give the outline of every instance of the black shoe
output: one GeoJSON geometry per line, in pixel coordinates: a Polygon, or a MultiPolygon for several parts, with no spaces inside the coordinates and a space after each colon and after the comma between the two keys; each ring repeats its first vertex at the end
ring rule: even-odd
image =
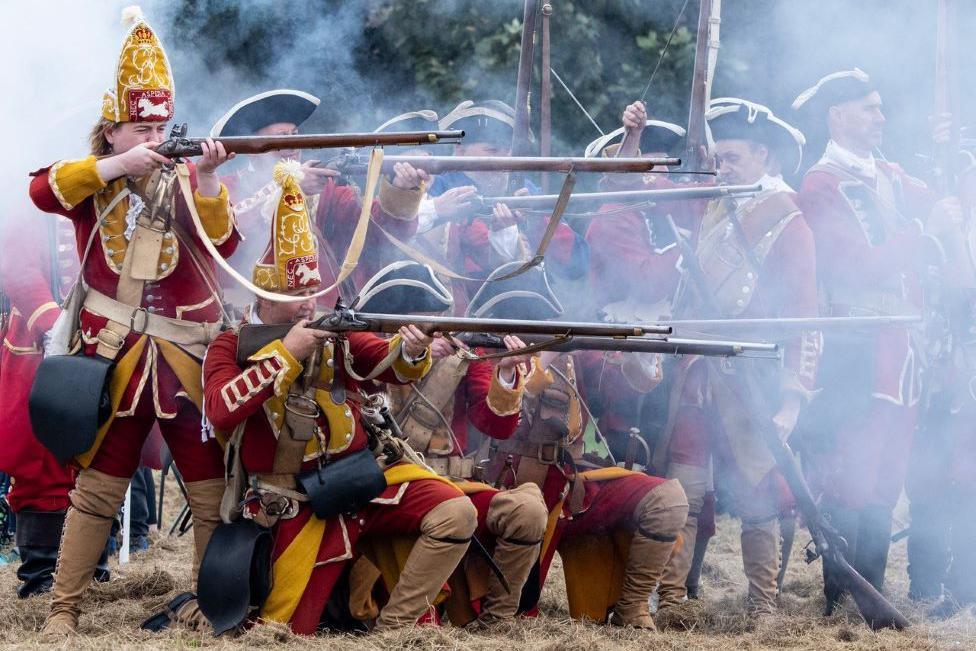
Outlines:
{"type": "Polygon", "coordinates": [[[196,599],[196,595],[191,592],[184,592],[175,597],[159,612],[149,617],[141,623],[140,629],[155,632],[160,632],[168,628],[171,624],[177,620],[177,612],[189,602],[196,599]]]}

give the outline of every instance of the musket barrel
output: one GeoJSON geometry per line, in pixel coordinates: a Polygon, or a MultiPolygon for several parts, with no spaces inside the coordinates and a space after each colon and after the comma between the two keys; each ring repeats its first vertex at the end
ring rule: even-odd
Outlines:
{"type": "MultiPolygon", "coordinates": [[[[247,154],[259,154],[274,151],[294,149],[319,149],[380,146],[421,146],[459,142],[465,134],[459,129],[449,131],[432,131],[340,133],[330,134],[304,134],[269,136],[240,136],[215,138],[221,142],[228,153],[247,154]]],[[[203,138],[175,138],[160,144],[156,151],[166,156],[176,157],[201,155],[203,138]]]]}
{"type": "MultiPolygon", "coordinates": [[[[492,333],[537,334],[553,336],[562,335],[608,337],[640,337],[646,334],[668,335],[672,331],[670,326],[652,325],[617,324],[594,322],[538,321],[507,319],[483,319],[382,314],[354,313],[355,318],[365,324],[365,330],[390,333],[395,332],[404,324],[414,324],[428,332],[487,332],[492,333]]],[[[329,330],[328,314],[320,326],[329,330]]]]}
{"type": "MultiPolygon", "coordinates": [[[[671,333],[670,326],[652,325],[612,324],[596,322],[540,321],[500,319],[483,319],[360,313],[344,308],[327,313],[306,326],[339,333],[356,332],[396,333],[403,325],[415,325],[428,333],[441,332],[483,332],[499,334],[563,336],[590,336],[610,338],[622,342],[628,337],[641,337],[647,334],[667,335],[671,333]]],[[[243,324],[238,332],[237,361],[243,366],[250,356],[272,341],[286,336],[294,324],[243,324]]]]}
{"type": "MultiPolygon", "coordinates": [[[[654,338],[642,337],[622,339],[588,336],[567,337],[545,349],[558,352],[568,352],[585,350],[629,352],[634,353],[653,353],[675,355],[696,355],[726,357],[741,356],[751,353],[759,353],[763,358],[778,359],[779,347],[775,344],[763,342],[746,342],[676,338],[654,338]]],[[[505,348],[502,337],[477,333],[469,336],[463,335],[459,338],[472,347],[497,348],[505,348]]],[[[531,345],[552,341],[553,337],[542,335],[519,335],[526,344],[531,345]]]]}
{"type": "MultiPolygon", "coordinates": [[[[762,189],[760,184],[748,185],[710,186],[649,190],[615,191],[572,194],[567,205],[571,207],[586,204],[597,204],[675,201],[701,199],[712,199],[733,196],[745,196],[758,194],[762,189]]],[[[489,209],[498,203],[503,203],[513,209],[552,209],[555,205],[559,195],[529,195],[525,196],[503,196],[481,197],[480,201],[483,208],[489,209]]]]}
{"type": "MultiPolygon", "coordinates": [[[[383,172],[391,172],[395,163],[406,163],[434,174],[456,171],[483,172],[544,172],[567,173],[573,170],[577,172],[612,173],[644,173],[652,171],[656,167],[671,167],[681,165],[681,160],[677,158],[613,158],[545,157],[488,157],[466,156],[386,156],[383,162],[383,172]]],[[[355,161],[337,164],[339,171],[349,174],[365,172],[366,166],[364,162],[355,161]]]]}

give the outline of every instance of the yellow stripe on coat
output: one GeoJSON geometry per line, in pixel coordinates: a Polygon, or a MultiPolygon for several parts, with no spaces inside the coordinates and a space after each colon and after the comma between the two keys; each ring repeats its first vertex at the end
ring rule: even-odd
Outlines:
{"type": "Polygon", "coordinates": [[[272,571],[273,587],[262,607],[260,615],[263,620],[286,623],[290,621],[299,603],[312,574],[326,528],[326,521],[313,516],[308,521],[296,537],[274,562],[272,571]]]}
{"type": "MultiPolygon", "coordinates": [[[[326,532],[326,521],[312,516],[295,538],[275,561],[273,565],[273,584],[271,592],[262,607],[260,617],[268,621],[289,622],[298,606],[314,570],[319,550],[326,532]]],[[[414,464],[402,463],[386,469],[384,473],[389,487],[412,481],[431,479],[441,481],[453,487],[454,483],[414,464]]],[[[458,488],[458,495],[463,493],[458,488]]]]}
{"type": "Polygon", "coordinates": [[[386,469],[384,473],[389,486],[397,485],[413,481],[423,480],[427,479],[439,481],[456,489],[459,495],[464,495],[463,491],[459,488],[449,479],[438,475],[422,467],[412,463],[400,463],[386,469]]]}
{"type": "Polygon", "coordinates": [[[585,482],[601,481],[609,481],[638,473],[615,466],[609,467],[601,468],[585,471],[579,474],[585,482]]]}

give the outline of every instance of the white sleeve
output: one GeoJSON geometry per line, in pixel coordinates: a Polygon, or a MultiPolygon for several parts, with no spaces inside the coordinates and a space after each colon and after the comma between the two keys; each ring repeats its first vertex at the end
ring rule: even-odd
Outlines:
{"type": "Polygon", "coordinates": [[[417,233],[424,233],[430,230],[434,225],[437,215],[433,198],[425,195],[420,203],[417,216],[418,222],[417,233]]]}
{"type": "Polygon", "coordinates": [[[513,225],[499,230],[493,230],[489,232],[489,242],[494,250],[507,261],[511,260],[515,260],[519,258],[519,231],[517,225],[513,225]]]}

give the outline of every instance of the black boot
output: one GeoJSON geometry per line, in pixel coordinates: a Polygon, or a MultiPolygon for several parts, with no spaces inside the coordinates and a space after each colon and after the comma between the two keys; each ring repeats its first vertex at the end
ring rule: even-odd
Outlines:
{"type": "Polygon", "coordinates": [[[867,507],[860,510],[860,516],[858,526],[857,549],[850,561],[852,566],[870,583],[880,592],[883,588],[888,555],[890,545],[892,513],[891,509],[886,507],[867,507]]]}
{"type": "MultiPolygon", "coordinates": [[[[852,563],[858,546],[858,511],[832,504],[825,504],[822,509],[825,517],[830,524],[846,542],[845,558],[852,563]]],[[[827,564],[823,564],[825,604],[825,615],[830,615],[844,593],[839,577],[835,576],[827,564]]]]}
{"type": "Polygon", "coordinates": [[[949,514],[944,503],[927,500],[913,500],[910,505],[910,515],[911,523],[907,542],[909,586],[908,597],[915,601],[932,601],[941,598],[950,557],[949,552],[949,514]]]}
{"type": "Polygon", "coordinates": [[[702,535],[699,531],[699,535],[696,538],[692,560],[688,575],[685,583],[688,599],[696,600],[700,598],[700,581],[703,564],[708,545],[711,537],[702,535]]]}
{"type": "Polygon", "coordinates": [[[53,584],[53,577],[57,561],[59,545],[66,512],[62,511],[48,512],[23,510],[17,513],[17,525],[15,539],[19,554],[22,562],[17,570],[17,575],[21,582],[17,589],[18,597],[23,598],[49,592],[53,584]]]}

